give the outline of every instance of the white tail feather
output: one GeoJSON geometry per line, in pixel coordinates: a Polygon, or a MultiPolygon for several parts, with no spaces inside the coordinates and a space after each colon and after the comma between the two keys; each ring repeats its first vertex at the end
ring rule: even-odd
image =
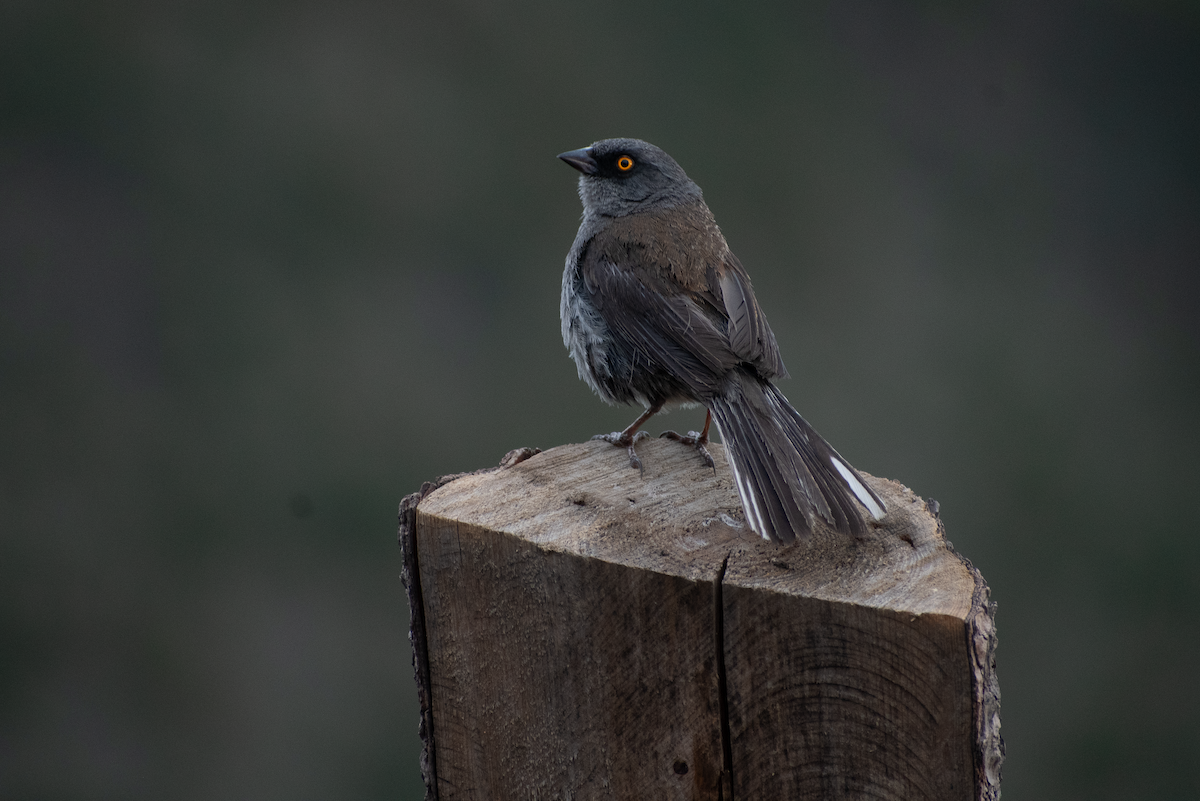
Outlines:
{"type": "Polygon", "coordinates": [[[740,498],[750,527],[762,537],[769,539],[762,521],[757,497],[752,487],[738,471],[732,460],[728,460],[734,475],[740,498]]]}
{"type": "Polygon", "coordinates": [[[850,468],[834,456],[829,459],[856,498],[867,508],[876,520],[882,519],[886,512],[854,474],[850,468]]]}
{"type": "MultiPolygon", "coordinates": [[[[730,467],[747,522],[750,528],[765,539],[770,539],[762,520],[757,497],[751,485],[740,473],[730,453],[729,446],[725,445],[726,460],[730,467]]],[[[721,426],[717,422],[717,428],[723,441],[727,441],[725,433],[721,430],[721,426]]]]}

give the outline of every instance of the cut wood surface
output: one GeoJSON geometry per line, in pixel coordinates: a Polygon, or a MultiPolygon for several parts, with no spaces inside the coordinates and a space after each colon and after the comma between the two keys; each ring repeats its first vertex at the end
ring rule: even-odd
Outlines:
{"type": "Polygon", "coordinates": [[[437,798],[990,799],[999,796],[1000,740],[991,607],[982,577],[947,545],[935,511],[900,483],[864,476],[889,507],[887,516],[860,541],[821,530],[809,541],[782,548],[764,541],[747,528],[719,445],[711,446],[717,471],[703,467],[694,451],[669,440],[641,443],[644,474],[629,468],[624,451],[602,442],[562,446],[501,469],[465,475],[407,500],[400,516],[410,596],[430,795],[437,798]]]}

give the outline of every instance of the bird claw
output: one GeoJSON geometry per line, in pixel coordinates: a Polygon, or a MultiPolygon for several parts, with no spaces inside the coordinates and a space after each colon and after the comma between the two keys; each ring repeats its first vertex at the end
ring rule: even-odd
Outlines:
{"type": "Polygon", "coordinates": [[[708,440],[701,432],[693,431],[689,431],[686,436],[678,433],[672,430],[668,430],[660,434],[660,438],[668,438],[689,446],[694,447],[706,465],[715,472],[715,464],[713,459],[705,446],[708,440]]]}
{"type": "Polygon", "coordinates": [[[640,475],[644,475],[644,465],[636,453],[635,446],[637,442],[649,437],[648,433],[641,431],[631,436],[624,432],[613,432],[609,434],[594,435],[591,439],[605,441],[616,446],[627,448],[630,466],[639,470],[640,475]]]}

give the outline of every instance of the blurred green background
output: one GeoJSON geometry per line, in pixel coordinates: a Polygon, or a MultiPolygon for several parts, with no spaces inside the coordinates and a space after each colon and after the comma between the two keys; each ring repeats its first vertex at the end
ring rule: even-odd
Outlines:
{"type": "MultiPolygon", "coordinates": [[[[939,500],[952,542],[984,572],[998,601],[1006,798],[1200,798],[1200,541],[1197,536],[1200,358],[1200,6],[1187,2],[831,3],[817,4],[307,3],[9,2],[0,7],[0,789],[3,799],[418,799],[416,712],[394,517],[399,499],[436,475],[493,465],[514,446],[552,447],[625,425],[635,411],[605,407],[579,382],[559,338],[560,269],[580,217],[574,173],[553,156],[609,136],[641,136],[669,150],[697,182],[753,279],[793,378],[782,385],[795,404],[857,466],[939,500]]],[[[699,413],[679,411],[650,429],[697,425],[699,413]]]]}

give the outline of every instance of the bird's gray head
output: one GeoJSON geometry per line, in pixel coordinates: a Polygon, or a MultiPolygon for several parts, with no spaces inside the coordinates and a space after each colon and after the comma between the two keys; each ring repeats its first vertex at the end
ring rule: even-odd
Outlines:
{"type": "Polygon", "coordinates": [[[620,138],[598,141],[589,147],[560,154],[559,158],[580,171],[579,192],[586,216],[596,215],[613,217],[666,208],[701,199],[701,190],[672,158],[660,148],[638,139],[620,138]]]}

